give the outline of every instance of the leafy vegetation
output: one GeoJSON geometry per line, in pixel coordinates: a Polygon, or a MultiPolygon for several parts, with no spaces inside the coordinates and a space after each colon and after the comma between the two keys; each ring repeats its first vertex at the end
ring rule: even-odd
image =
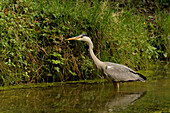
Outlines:
{"type": "Polygon", "coordinates": [[[127,2],[115,1],[114,2],[108,1],[100,1],[96,0],[92,1],[75,1],[57,0],[53,1],[45,0],[17,0],[10,1],[2,0],[0,3],[0,76],[0,84],[3,85],[19,84],[24,83],[50,82],[75,80],[88,79],[101,78],[96,68],[95,70],[87,50],[88,45],[81,42],[69,42],[65,40],[69,37],[75,36],[85,32],[91,37],[95,47],[94,51],[101,61],[109,61],[124,64],[136,70],[143,69],[148,69],[152,64],[163,60],[168,62],[170,53],[169,36],[169,26],[170,22],[169,9],[169,2],[165,0],[163,1],[147,2],[143,1],[139,2],[135,2],[131,0],[127,2]]]}

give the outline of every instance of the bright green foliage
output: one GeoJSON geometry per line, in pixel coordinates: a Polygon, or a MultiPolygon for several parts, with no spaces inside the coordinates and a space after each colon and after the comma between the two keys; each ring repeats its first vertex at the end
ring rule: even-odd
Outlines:
{"type": "MultiPolygon", "coordinates": [[[[87,1],[45,0],[20,0],[16,1],[2,0],[0,2],[0,84],[5,85],[44,81],[47,82],[72,80],[89,79],[100,78],[101,76],[94,66],[87,50],[88,46],[83,42],[70,41],[70,43],[64,39],[86,32],[87,34],[92,40],[94,44],[94,51],[97,57],[103,61],[107,61],[119,63],[126,65],[136,70],[143,69],[147,69],[152,62],[163,60],[168,60],[170,47],[169,44],[169,25],[170,19],[168,9],[162,10],[162,3],[156,2],[154,7],[161,7],[155,10],[154,14],[150,13],[147,14],[143,12],[142,6],[135,4],[145,4],[144,2],[140,3],[130,1],[127,3],[122,2],[98,1],[99,0],[87,1]]],[[[146,11],[147,8],[143,7],[146,11]]]]}

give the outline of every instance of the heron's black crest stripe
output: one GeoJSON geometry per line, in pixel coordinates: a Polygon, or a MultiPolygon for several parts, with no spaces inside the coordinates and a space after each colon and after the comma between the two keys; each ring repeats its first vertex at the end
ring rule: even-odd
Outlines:
{"type": "Polygon", "coordinates": [[[82,34],[82,36],[87,36],[87,34],[82,34]]]}
{"type": "Polygon", "coordinates": [[[139,73],[137,73],[133,71],[129,70],[131,72],[135,74],[137,74],[142,78],[145,80],[147,80],[147,78],[143,75],[139,73]]]}

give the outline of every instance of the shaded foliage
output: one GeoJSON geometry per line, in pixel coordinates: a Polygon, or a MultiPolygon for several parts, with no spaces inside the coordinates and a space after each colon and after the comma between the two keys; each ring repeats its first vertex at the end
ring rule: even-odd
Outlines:
{"type": "Polygon", "coordinates": [[[62,1],[58,0],[54,1],[44,0],[24,0],[8,1],[2,0],[0,3],[0,47],[0,85],[7,85],[34,82],[49,82],[73,80],[88,79],[101,78],[101,77],[94,67],[87,50],[88,49],[88,45],[81,42],[69,42],[65,40],[66,38],[78,35],[85,32],[91,37],[95,46],[94,51],[99,58],[103,61],[109,61],[123,64],[137,70],[150,68],[149,67],[152,62],[169,59],[169,21],[169,10],[167,7],[168,1],[155,2],[149,1],[135,2],[132,0],[122,2],[118,1],[62,1]],[[148,6],[145,4],[151,4],[152,4],[148,6]]]}

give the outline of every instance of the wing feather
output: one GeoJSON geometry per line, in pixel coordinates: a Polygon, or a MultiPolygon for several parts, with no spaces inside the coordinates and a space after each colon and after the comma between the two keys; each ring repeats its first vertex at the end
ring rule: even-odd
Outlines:
{"type": "Polygon", "coordinates": [[[122,81],[120,82],[127,81],[139,81],[139,80],[144,82],[146,79],[147,78],[142,75],[138,73],[126,66],[119,64],[107,62],[104,63],[106,63],[105,68],[106,69],[103,69],[105,74],[111,78],[112,79],[116,81],[122,81]]]}

